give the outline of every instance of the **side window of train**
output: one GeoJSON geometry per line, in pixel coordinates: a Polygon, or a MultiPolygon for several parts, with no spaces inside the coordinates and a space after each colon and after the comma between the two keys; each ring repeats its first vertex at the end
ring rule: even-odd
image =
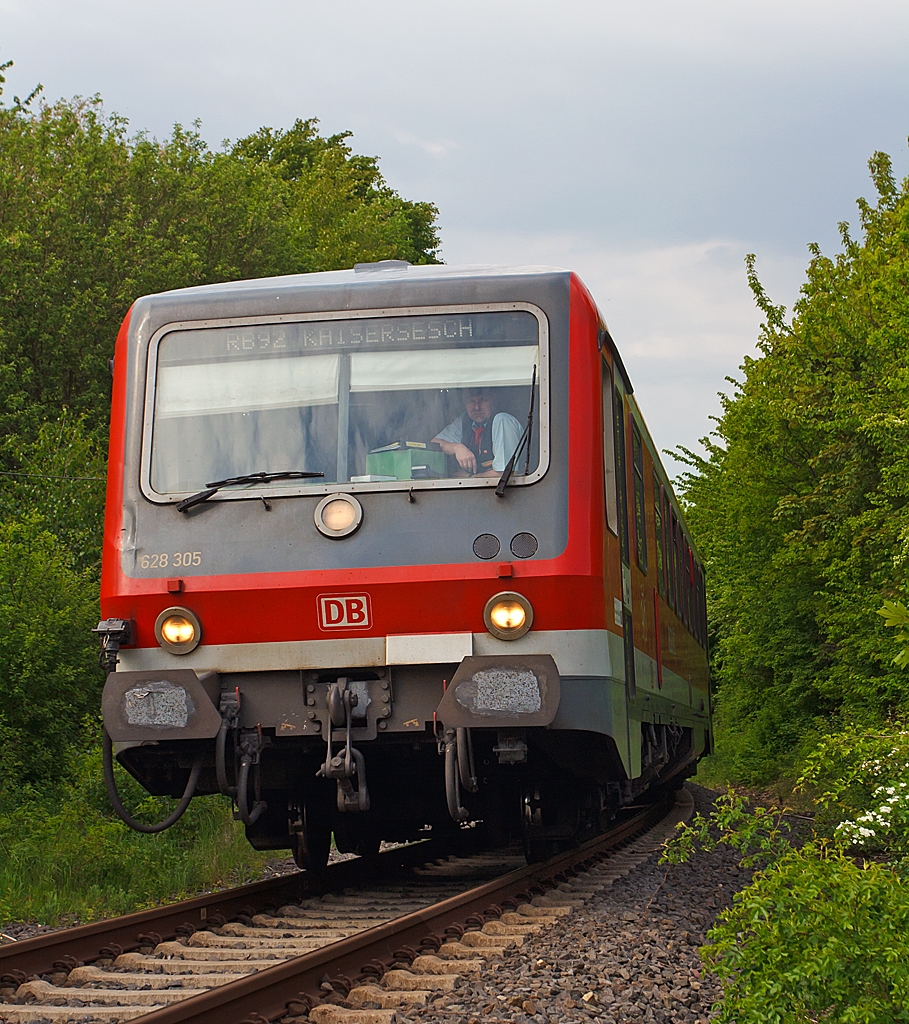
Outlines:
{"type": "Polygon", "coordinates": [[[694,557],[694,553],[690,552],[690,621],[690,629],[693,636],[698,637],[700,631],[699,618],[697,584],[697,569],[694,557]]]}
{"type": "Polygon", "coordinates": [[[695,628],[695,635],[699,644],[703,645],[703,637],[705,624],[703,610],[703,577],[700,565],[695,561],[693,565],[694,577],[694,589],[693,593],[695,628]]]}
{"type": "Polygon", "coordinates": [[[602,362],[603,398],[603,441],[605,485],[605,501],[607,526],[613,534],[618,535],[618,505],[615,448],[615,427],[614,394],[612,375],[609,367],[605,360],[602,362]]]}
{"type": "Polygon", "coordinates": [[[671,603],[674,610],[680,615],[680,560],[678,531],[678,523],[674,509],[670,505],[670,569],[671,583],[670,587],[671,603]]]}
{"type": "Polygon", "coordinates": [[[680,594],[679,575],[680,565],[678,543],[678,528],[675,510],[671,506],[670,511],[670,546],[671,586],[672,605],[676,613],[680,615],[680,594]]]}
{"type": "Polygon", "coordinates": [[[700,611],[700,574],[697,563],[694,559],[694,552],[691,552],[691,631],[698,643],[700,643],[701,628],[700,611]]]}
{"type": "Polygon", "coordinates": [[[699,603],[701,618],[701,645],[706,649],[708,644],[707,621],[706,592],[706,582],[703,568],[698,565],[699,603]]]}
{"type": "Polygon", "coordinates": [[[632,415],[630,418],[632,441],[633,486],[634,490],[634,512],[637,565],[646,574],[648,567],[646,529],[646,506],[644,476],[644,464],[643,445],[639,429],[632,415]]]}
{"type": "Polygon", "coordinates": [[[653,500],[656,565],[657,584],[659,596],[665,599],[666,591],[665,572],[666,568],[665,545],[665,534],[662,510],[663,502],[663,488],[655,471],[652,476],[653,490],[653,500]]]}
{"type": "MultiPolygon", "coordinates": [[[[630,567],[630,549],[628,515],[627,470],[627,455],[625,429],[624,399],[620,389],[613,387],[614,400],[614,444],[618,503],[618,521],[621,558],[624,566],[630,567]]],[[[623,594],[626,605],[630,606],[630,575],[623,574],[623,594]]]]}
{"type": "Polygon", "coordinates": [[[690,580],[688,558],[687,543],[680,527],[679,531],[680,535],[679,543],[680,561],[680,616],[687,627],[689,623],[689,584],[690,580]]]}
{"type": "Polygon", "coordinates": [[[683,585],[684,583],[684,620],[690,631],[693,625],[692,608],[692,554],[687,539],[683,536],[684,566],[683,585]]]}

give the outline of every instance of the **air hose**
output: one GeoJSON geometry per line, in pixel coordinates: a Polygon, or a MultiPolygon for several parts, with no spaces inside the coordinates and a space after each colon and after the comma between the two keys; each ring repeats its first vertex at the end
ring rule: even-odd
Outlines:
{"type": "Polygon", "coordinates": [[[215,758],[216,776],[219,789],[222,794],[233,799],[237,796],[237,789],[229,784],[226,767],[226,740],[230,725],[228,717],[224,715],[216,738],[215,751],[215,758]]]}
{"type": "Polygon", "coordinates": [[[256,822],[268,805],[260,799],[259,782],[259,772],[256,773],[255,794],[255,801],[253,807],[249,809],[248,790],[248,784],[250,768],[253,764],[253,754],[248,751],[244,751],[241,757],[238,775],[237,788],[237,804],[239,816],[244,825],[251,826],[256,822]]]}
{"type": "Polygon", "coordinates": [[[149,834],[161,833],[175,824],[187,809],[195,793],[203,762],[202,756],[194,762],[182,797],[173,812],[160,822],[151,825],[139,821],[132,817],[125,808],[118,793],[113,768],[113,743],[105,727],[103,731],[103,772],[108,798],[116,813],[124,823],[137,832],[149,834]]]}
{"type": "Polygon", "coordinates": [[[265,810],[268,804],[261,800],[261,785],[257,762],[258,746],[255,739],[245,738],[240,742],[241,757],[237,773],[237,786],[231,786],[227,776],[226,752],[227,736],[237,719],[236,713],[231,717],[222,700],[222,719],[215,743],[215,760],[216,778],[220,792],[236,802],[239,819],[247,826],[253,825],[265,810]],[[249,797],[248,790],[250,769],[256,764],[255,783],[255,799],[252,808],[249,807],[249,797]]]}
{"type": "Polygon", "coordinates": [[[478,786],[474,762],[472,740],[469,728],[459,727],[456,731],[457,755],[458,771],[462,787],[469,793],[478,793],[478,786]]]}
{"type": "Polygon", "coordinates": [[[447,804],[450,815],[455,822],[465,822],[469,817],[469,811],[460,804],[460,795],[458,759],[458,743],[457,734],[454,729],[447,729],[445,733],[444,763],[445,769],[445,783],[447,804]]]}

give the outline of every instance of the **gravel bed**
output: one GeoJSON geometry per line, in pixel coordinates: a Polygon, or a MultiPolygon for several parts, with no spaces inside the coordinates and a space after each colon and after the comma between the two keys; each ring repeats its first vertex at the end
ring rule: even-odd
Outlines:
{"type": "Polygon", "coordinates": [[[16,941],[51,932],[60,930],[64,927],[72,927],[76,925],[56,926],[50,926],[34,922],[8,922],[0,925],[0,945],[10,942],[16,941]]]}
{"type": "MultiPolygon", "coordinates": [[[[502,1021],[542,1024],[600,1021],[604,1024],[650,1023],[707,1024],[718,990],[715,980],[705,972],[698,951],[718,912],[730,903],[734,893],[749,883],[751,873],[738,868],[736,853],[723,848],[711,854],[697,853],[688,865],[660,866],[658,852],[540,935],[530,937],[521,949],[510,951],[504,961],[492,962],[479,979],[466,979],[455,992],[440,996],[425,1007],[398,1010],[395,1018],[403,1024],[495,1024],[502,1021]]],[[[11,924],[1,927],[7,936],[19,939],[55,929],[33,924],[11,924]]],[[[708,814],[715,794],[689,782],[696,810],[708,814]]],[[[269,874],[281,874],[291,869],[292,862],[271,861],[269,874]]]]}
{"type": "MultiPolygon", "coordinates": [[[[734,893],[748,884],[751,873],[738,868],[736,853],[723,848],[711,854],[697,853],[687,865],[660,866],[658,853],[543,933],[532,938],[476,980],[466,981],[457,991],[419,1009],[409,1008],[397,1018],[403,1022],[444,1022],[448,1024],[493,1024],[498,1021],[532,1022],[539,1024],[599,1021],[608,1024],[635,1022],[706,1024],[719,991],[715,981],[704,969],[698,952],[706,933],[720,910],[731,902],[734,893]]],[[[689,783],[697,811],[709,813],[714,793],[689,783]]]]}

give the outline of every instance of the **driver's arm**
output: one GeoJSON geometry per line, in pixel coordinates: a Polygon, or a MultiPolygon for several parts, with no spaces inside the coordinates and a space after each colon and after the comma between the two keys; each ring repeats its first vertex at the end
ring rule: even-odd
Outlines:
{"type": "Polygon", "coordinates": [[[445,454],[453,456],[463,470],[472,475],[476,473],[477,465],[476,458],[473,452],[463,443],[444,440],[441,436],[437,436],[434,440],[445,454]]]}

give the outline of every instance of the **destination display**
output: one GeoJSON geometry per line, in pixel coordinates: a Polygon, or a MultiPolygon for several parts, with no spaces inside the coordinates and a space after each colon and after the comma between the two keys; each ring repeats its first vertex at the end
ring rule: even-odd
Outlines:
{"type": "Polygon", "coordinates": [[[528,311],[491,312],[326,320],[175,331],[164,335],[159,346],[158,364],[180,364],[239,358],[261,358],[268,355],[294,355],[343,350],[405,350],[538,343],[539,327],[536,317],[528,311]]]}

